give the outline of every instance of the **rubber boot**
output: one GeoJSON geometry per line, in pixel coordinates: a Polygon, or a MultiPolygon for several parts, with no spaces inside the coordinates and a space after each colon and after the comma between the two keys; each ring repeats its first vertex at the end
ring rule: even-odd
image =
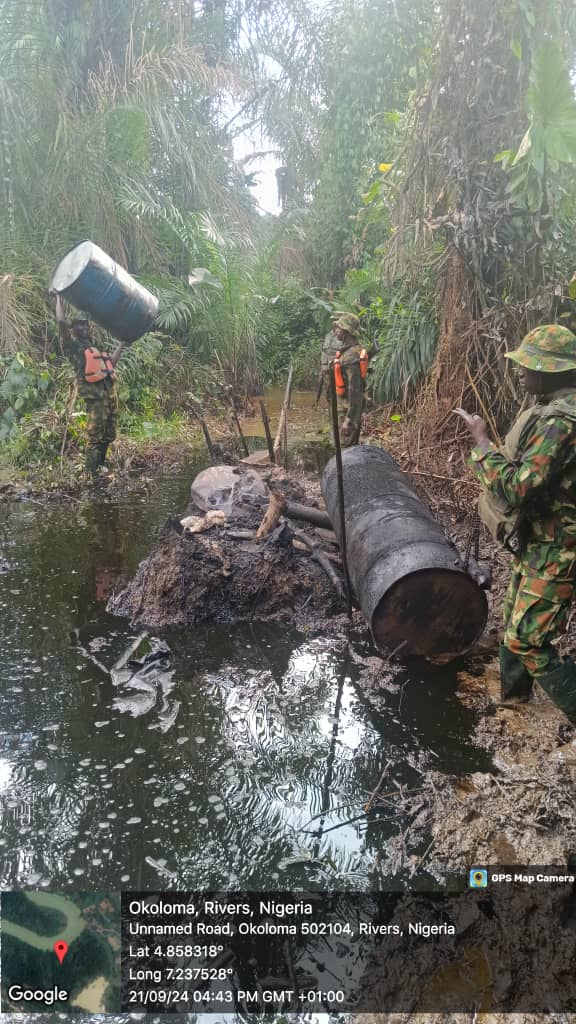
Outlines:
{"type": "Polygon", "coordinates": [[[107,442],[104,442],[99,445],[99,453],[100,459],[99,466],[102,470],[106,468],[106,473],[108,470],[105,466],[105,462],[109,445],[107,442]]]}
{"type": "Polygon", "coordinates": [[[565,714],[572,724],[576,724],[576,664],[570,659],[566,659],[554,670],[538,677],[537,681],[555,704],[565,714]]]}
{"type": "Polygon", "coordinates": [[[509,650],[504,644],[500,643],[499,648],[500,671],[501,677],[501,702],[504,706],[526,703],[531,699],[533,685],[533,678],[527,670],[519,657],[509,650]]]}
{"type": "Polygon", "coordinates": [[[108,447],[108,443],[99,443],[99,444],[89,448],[86,455],[86,468],[94,477],[104,465],[108,447]]]}
{"type": "Polygon", "coordinates": [[[86,470],[94,476],[95,476],[99,468],[102,463],[101,458],[101,454],[99,448],[91,447],[87,449],[85,461],[86,470]]]}

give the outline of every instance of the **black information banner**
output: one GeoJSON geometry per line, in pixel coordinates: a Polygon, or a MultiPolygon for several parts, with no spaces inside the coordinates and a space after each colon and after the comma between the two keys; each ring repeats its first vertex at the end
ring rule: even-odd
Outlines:
{"type": "Polygon", "coordinates": [[[332,893],[293,893],[203,892],[123,893],[122,901],[122,1011],[163,1013],[238,1012],[300,1013],[319,1012],[387,1013],[392,1012],[576,1012],[576,898],[573,878],[561,869],[499,868],[476,874],[477,885],[457,892],[332,893]]]}

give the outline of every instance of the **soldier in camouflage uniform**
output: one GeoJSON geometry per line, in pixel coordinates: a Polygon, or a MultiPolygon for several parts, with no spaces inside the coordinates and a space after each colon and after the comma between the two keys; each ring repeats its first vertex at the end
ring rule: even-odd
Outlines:
{"type": "Polygon", "coordinates": [[[576,721],[576,664],[570,659],[562,660],[552,643],[565,632],[573,594],[576,575],[576,349],[576,336],[563,326],[551,325],[534,329],[523,340],[518,349],[505,355],[519,365],[524,390],[537,397],[534,406],[519,415],[500,450],[489,441],[486,425],[480,417],[457,410],[465,419],[476,444],[471,454],[471,463],[484,490],[479,503],[480,515],[495,537],[514,551],[513,571],[504,603],[504,637],[499,649],[503,703],[529,701],[535,679],[572,721],[576,721]]]}
{"type": "Polygon", "coordinates": [[[340,438],[342,446],[346,447],[358,444],[360,436],[364,385],[361,369],[360,358],[362,350],[358,341],[360,326],[359,318],[354,313],[340,313],[334,315],[334,324],[331,332],[326,336],[323,347],[321,361],[322,371],[326,384],[327,397],[330,401],[330,390],[334,385],[333,363],[338,351],[340,352],[340,363],[345,386],[345,395],[338,397],[338,404],[340,427],[340,438]]]}
{"type": "Polygon", "coordinates": [[[69,325],[65,318],[61,298],[56,296],[56,317],[58,322],[62,349],[75,369],[78,385],[78,393],[85,401],[87,413],[86,469],[94,474],[104,466],[108,447],[116,438],[118,411],[118,399],[114,368],[120,359],[124,346],[121,342],[111,356],[95,348],[91,340],[89,320],[76,318],[69,325]],[[96,367],[95,377],[102,376],[101,380],[91,380],[87,370],[90,365],[96,367]],[[92,364],[87,363],[86,352],[91,354],[92,364]]]}

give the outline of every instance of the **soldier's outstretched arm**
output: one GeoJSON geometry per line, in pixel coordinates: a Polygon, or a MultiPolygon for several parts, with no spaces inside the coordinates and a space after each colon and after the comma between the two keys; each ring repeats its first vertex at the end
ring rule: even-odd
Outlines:
{"type": "Polygon", "coordinates": [[[123,352],[125,347],[125,343],[120,342],[110,357],[113,366],[116,366],[123,352]]]}
{"type": "Polygon", "coordinates": [[[62,342],[70,342],[71,336],[70,327],[66,319],[63,302],[60,294],[56,293],[55,314],[58,325],[60,336],[62,342]]]}
{"type": "Polygon", "coordinates": [[[511,507],[519,507],[527,497],[557,478],[563,466],[573,459],[574,423],[560,416],[553,416],[536,422],[526,439],[520,461],[510,462],[504,454],[492,446],[485,452],[478,448],[473,449],[471,456],[476,476],[482,485],[503,499],[511,507]]]}

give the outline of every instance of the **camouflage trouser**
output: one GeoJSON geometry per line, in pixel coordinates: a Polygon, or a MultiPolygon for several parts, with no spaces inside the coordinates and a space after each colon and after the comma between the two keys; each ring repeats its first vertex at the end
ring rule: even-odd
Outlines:
{"type": "Polygon", "coordinates": [[[503,640],[504,645],[521,660],[528,672],[536,678],[554,670],[562,660],[551,643],[565,632],[574,590],[574,580],[542,577],[523,573],[521,563],[516,562],[507,591],[503,609],[505,630],[503,640]]]}
{"type": "Polygon", "coordinates": [[[87,468],[94,470],[104,464],[108,447],[116,438],[118,410],[117,392],[115,385],[107,385],[96,392],[84,392],[87,412],[87,433],[86,462],[87,468]]]}

